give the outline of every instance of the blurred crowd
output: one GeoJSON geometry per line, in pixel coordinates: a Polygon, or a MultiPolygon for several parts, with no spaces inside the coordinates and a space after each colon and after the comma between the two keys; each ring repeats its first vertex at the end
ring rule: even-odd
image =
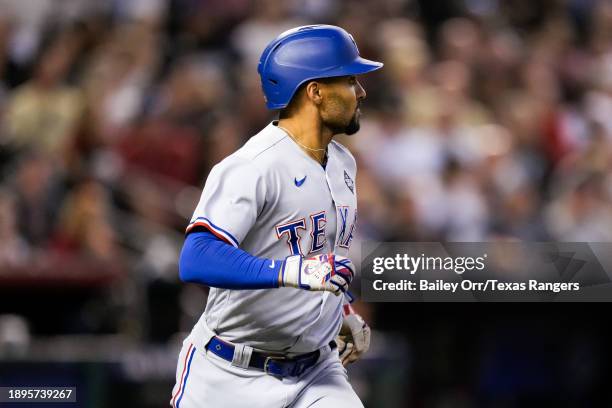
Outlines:
{"type": "Polygon", "coordinates": [[[140,263],[154,275],[174,274],[176,247],[210,168],[275,117],[265,109],[255,66],[266,43],[285,29],[307,23],[334,23],[352,32],[366,57],[383,61],[386,69],[362,79],[368,93],[361,133],[351,138],[341,138],[359,158],[359,236],[377,240],[481,241],[493,239],[603,241],[612,240],[612,5],[605,1],[448,1],[443,9],[413,1],[262,1],[133,0],[129,1],[43,0],[4,0],[0,2],[0,265],[17,266],[51,254],[107,261],[128,272],[140,263]]]}
{"type": "Polygon", "coordinates": [[[360,170],[360,226],[363,233],[378,236],[381,240],[434,241],[486,241],[494,239],[581,241],[609,241],[612,237],[612,138],[610,116],[612,65],[612,8],[609,2],[548,2],[546,12],[539,16],[494,14],[448,19],[436,28],[431,43],[422,25],[408,19],[380,20],[374,48],[386,64],[380,84],[369,84],[372,90],[383,89],[362,132],[354,141],[362,163],[360,170]]]}
{"type": "Polygon", "coordinates": [[[493,239],[603,241],[612,240],[612,7],[608,1],[447,1],[444,7],[411,0],[360,1],[196,0],[61,0],[0,0],[0,269],[79,260],[104,262],[119,275],[140,271],[151,277],[176,277],[176,256],[183,231],[210,168],[275,117],[265,109],[256,66],[265,44],[285,29],[308,23],[334,23],[353,33],[364,56],[384,61],[385,69],[362,79],[368,94],[360,134],[340,140],[354,151],[359,163],[359,237],[382,241],[484,241],[493,239]]]}
{"type": "Polygon", "coordinates": [[[385,62],[385,68],[361,79],[369,96],[363,106],[362,129],[356,136],[338,138],[352,149],[358,161],[359,238],[381,241],[470,241],[509,240],[612,241],[612,3],[601,0],[450,0],[443,3],[411,0],[298,0],[0,0],[0,280],[12,281],[19,271],[79,275],[98,274],[120,280],[123,290],[110,297],[136,314],[121,315],[112,325],[90,322],[72,330],[152,331],[129,326],[121,317],[147,322],[146,314],[138,304],[150,305],[158,319],[186,315],[185,320],[158,330],[172,332],[187,329],[203,308],[201,293],[178,285],[176,264],[183,232],[210,169],[275,117],[265,107],[256,68],[260,53],[270,40],[288,28],[311,23],[338,24],[353,34],[364,57],[385,62]],[[155,301],[156,294],[174,293],[179,310],[175,316],[155,301]],[[144,283],[150,294],[138,297],[130,289],[144,283]]]}

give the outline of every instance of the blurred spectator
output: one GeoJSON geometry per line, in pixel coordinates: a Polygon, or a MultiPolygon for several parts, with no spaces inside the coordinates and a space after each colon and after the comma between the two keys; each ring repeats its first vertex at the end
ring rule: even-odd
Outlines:
{"type": "Polygon", "coordinates": [[[20,232],[29,243],[37,247],[45,247],[55,228],[57,212],[61,204],[63,191],[57,172],[52,161],[41,152],[32,152],[20,157],[11,187],[14,191],[16,196],[17,218],[17,223],[20,232]]]}
{"type": "Polygon", "coordinates": [[[136,169],[148,171],[151,177],[158,175],[170,178],[184,183],[195,184],[200,180],[200,157],[198,153],[202,151],[201,142],[198,132],[192,128],[178,125],[160,118],[151,118],[126,135],[119,146],[119,150],[127,166],[127,171],[136,169]]]}
{"type": "Polygon", "coordinates": [[[10,142],[20,148],[36,148],[56,157],[60,157],[66,152],[68,143],[82,112],[82,101],[80,91],[76,88],[66,85],[65,81],[71,64],[73,64],[78,45],[73,37],[67,34],[60,36],[50,44],[49,48],[44,50],[36,66],[33,78],[15,90],[10,99],[6,111],[6,122],[7,136],[10,142]]]}
{"type": "Polygon", "coordinates": [[[281,2],[274,0],[257,0],[252,2],[250,18],[237,25],[231,34],[233,45],[243,59],[243,65],[249,68],[256,67],[260,56],[267,44],[281,33],[294,27],[308,23],[298,18],[293,18],[290,14],[290,2],[281,2]]]}
{"type": "Polygon", "coordinates": [[[27,262],[29,255],[29,247],[27,243],[19,233],[17,226],[17,216],[15,199],[9,191],[0,190],[0,241],[2,244],[0,247],[0,271],[4,268],[23,265],[27,262]]]}
{"type": "Polygon", "coordinates": [[[65,199],[59,214],[59,221],[52,245],[53,249],[68,253],[74,252],[83,254],[94,259],[118,261],[117,238],[112,218],[112,206],[107,192],[103,186],[95,181],[88,180],[76,185],[65,199]]]}
{"type": "Polygon", "coordinates": [[[612,241],[612,208],[610,204],[610,192],[606,191],[605,180],[599,175],[587,175],[585,180],[578,180],[578,185],[565,192],[550,204],[546,214],[548,225],[554,239],[562,241],[579,242],[589,241],[608,242],[612,241]]]}
{"type": "Polygon", "coordinates": [[[115,143],[122,134],[122,130],[131,124],[141,113],[144,108],[145,96],[160,61],[160,50],[157,45],[158,37],[154,28],[143,23],[126,23],[113,28],[107,33],[106,41],[94,50],[83,78],[83,86],[94,127],[94,131],[97,137],[103,144],[108,145],[115,143]]]}

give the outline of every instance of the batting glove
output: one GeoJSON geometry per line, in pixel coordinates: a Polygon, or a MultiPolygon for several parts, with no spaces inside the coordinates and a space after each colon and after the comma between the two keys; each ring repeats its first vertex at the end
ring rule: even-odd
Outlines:
{"type": "Polygon", "coordinates": [[[359,359],[365,353],[369,350],[370,344],[371,330],[360,315],[356,314],[350,305],[348,307],[345,305],[343,317],[343,321],[340,333],[336,338],[336,342],[338,346],[339,356],[343,365],[345,366],[359,359]]]}
{"type": "Polygon", "coordinates": [[[330,253],[331,254],[320,255],[304,258],[300,255],[296,255],[287,257],[279,274],[279,280],[280,286],[285,286],[299,288],[312,291],[328,291],[332,292],[336,295],[346,292],[354,276],[354,267],[352,263],[348,258],[330,253]]]}

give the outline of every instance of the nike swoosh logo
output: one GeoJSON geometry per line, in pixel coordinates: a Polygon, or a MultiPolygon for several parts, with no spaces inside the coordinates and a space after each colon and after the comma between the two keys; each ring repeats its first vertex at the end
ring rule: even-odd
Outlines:
{"type": "Polygon", "coordinates": [[[307,176],[305,176],[300,180],[299,180],[296,178],[294,178],[294,182],[297,187],[301,187],[305,181],[307,176]]]}
{"type": "Polygon", "coordinates": [[[269,268],[273,269],[275,265],[275,260],[272,260],[271,265],[270,263],[269,268]]]}

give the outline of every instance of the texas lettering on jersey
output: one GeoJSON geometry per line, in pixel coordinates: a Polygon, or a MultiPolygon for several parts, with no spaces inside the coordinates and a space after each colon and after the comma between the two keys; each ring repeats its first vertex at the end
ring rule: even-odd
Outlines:
{"type": "MultiPolygon", "coordinates": [[[[318,251],[324,248],[326,241],[326,237],[325,230],[327,223],[326,211],[322,211],[311,215],[307,226],[305,218],[294,220],[280,224],[275,227],[275,231],[278,239],[285,239],[288,246],[290,255],[308,255],[318,251]],[[307,247],[308,251],[304,252],[302,245],[302,239],[309,234],[310,238],[310,242],[307,247]]],[[[336,239],[336,245],[343,248],[349,249],[352,241],[357,220],[357,212],[355,209],[353,218],[349,221],[349,206],[336,206],[336,212],[338,227],[336,239]]]]}

